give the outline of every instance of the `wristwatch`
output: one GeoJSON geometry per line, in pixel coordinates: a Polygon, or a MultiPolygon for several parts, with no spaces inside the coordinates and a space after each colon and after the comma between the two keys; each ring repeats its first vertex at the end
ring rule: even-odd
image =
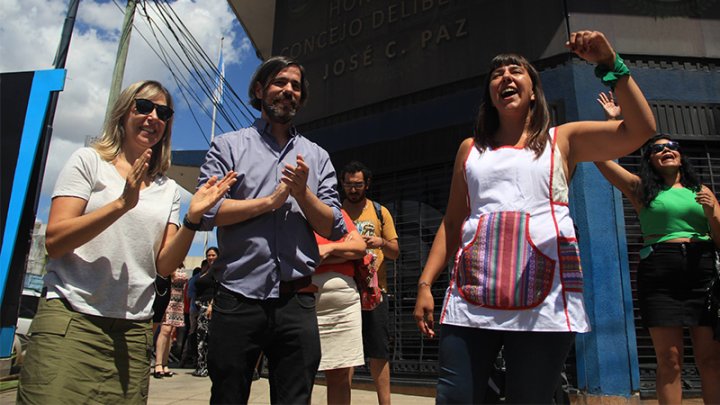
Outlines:
{"type": "Polygon", "coordinates": [[[201,224],[202,223],[192,223],[188,218],[187,214],[186,214],[183,219],[183,226],[189,230],[193,231],[197,231],[200,230],[201,224]]]}

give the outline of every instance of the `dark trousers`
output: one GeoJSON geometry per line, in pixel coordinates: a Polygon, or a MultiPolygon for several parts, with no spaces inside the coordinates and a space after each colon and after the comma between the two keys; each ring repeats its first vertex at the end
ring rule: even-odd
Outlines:
{"type": "Polygon", "coordinates": [[[389,345],[389,306],[387,294],[383,293],[383,301],[374,309],[370,311],[362,311],[362,336],[363,340],[364,356],[367,358],[390,360],[389,345]]]}
{"type": "Polygon", "coordinates": [[[436,400],[438,404],[457,404],[482,403],[488,386],[488,379],[500,349],[504,346],[503,350],[507,372],[505,381],[506,403],[520,404],[541,403],[551,403],[554,391],[558,384],[567,355],[576,335],[570,332],[532,332],[491,330],[447,325],[442,325],[439,352],[439,374],[436,400]]]}
{"type": "Polygon", "coordinates": [[[309,403],[321,355],[314,294],[300,293],[283,294],[280,298],[261,300],[249,299],[221,288],[215,298],[210,326],[210,334],[208,360],[209,373],[212,383],[210,404],[235,404],[248,402],[254,369],[261,351],[268,358],[268,364],[271,404],[290,404],[309,403]]]}

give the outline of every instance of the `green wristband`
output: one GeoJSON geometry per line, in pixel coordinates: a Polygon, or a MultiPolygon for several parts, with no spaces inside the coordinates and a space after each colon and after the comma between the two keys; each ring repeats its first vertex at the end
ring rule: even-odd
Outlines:
{"type": "Polygon", "coordinates": [[[618,53],[617,52],[612,70],[605,65],[598,65],[595,69],[595,76],[599,78],[603,84],[614,90],[616,84],[620,77],[630,75],[630,71],[618,53]]]}

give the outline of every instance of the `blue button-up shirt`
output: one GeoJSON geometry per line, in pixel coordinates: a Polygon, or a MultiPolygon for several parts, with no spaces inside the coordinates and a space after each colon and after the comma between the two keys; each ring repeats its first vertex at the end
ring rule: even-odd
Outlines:
{"type": "MultiPolygon", "coordinates": [[[[265,299],[279,296],[279,283],[311,275],[319,263],[319,254],[313,231],[295,199],[291,195],[283,206],[276,210],[236,224],[218,227],[217,235],[220,255],[213,265],[216,277],[224,287],[252,299],[265,299]]],[[[337,190],[336,172],[326,151],[301,135],[293,128],[289,142],[281,148],[269,131],[270,124],[258,118],[250,127],[215,137],[200,171],[199,185],[204,184],[213,174],[221,180],[231,169],[238,173],[237,180],[226,197],[239,200],[260,198],[270,195],[279,184],[286,163],[295,167],[297,155],[301,154],[309,169],[307,186],[321,201],[332,208],[334,217],[331,239],[337,240],[347,232],[343,221],[337,190]]],[[[216,213],[224,199],[205,214],[202,223],[202,230],[210,230],[214,226],[216,213]]]]}

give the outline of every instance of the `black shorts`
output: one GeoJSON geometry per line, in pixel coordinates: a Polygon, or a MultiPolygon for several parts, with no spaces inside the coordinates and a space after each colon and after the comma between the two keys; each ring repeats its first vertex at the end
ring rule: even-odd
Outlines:
{"type": "Polygon", "coordinates": [[[362,329],[364,352],[365,358],[385,359],[389,359],[389,308],[387,294],[383,293],[383,300],[373,311],[362,311],[362,329]]]}
{"type": "Polygon", "coordinates": [[[711,317],[705,306],[706,290],[714,274],[714,245],[710,243],[661,243],[653,245],[653,252],[639,264],[637,279],[639,304],[642,322],[644,327],[710,326],[711,317]]]}

